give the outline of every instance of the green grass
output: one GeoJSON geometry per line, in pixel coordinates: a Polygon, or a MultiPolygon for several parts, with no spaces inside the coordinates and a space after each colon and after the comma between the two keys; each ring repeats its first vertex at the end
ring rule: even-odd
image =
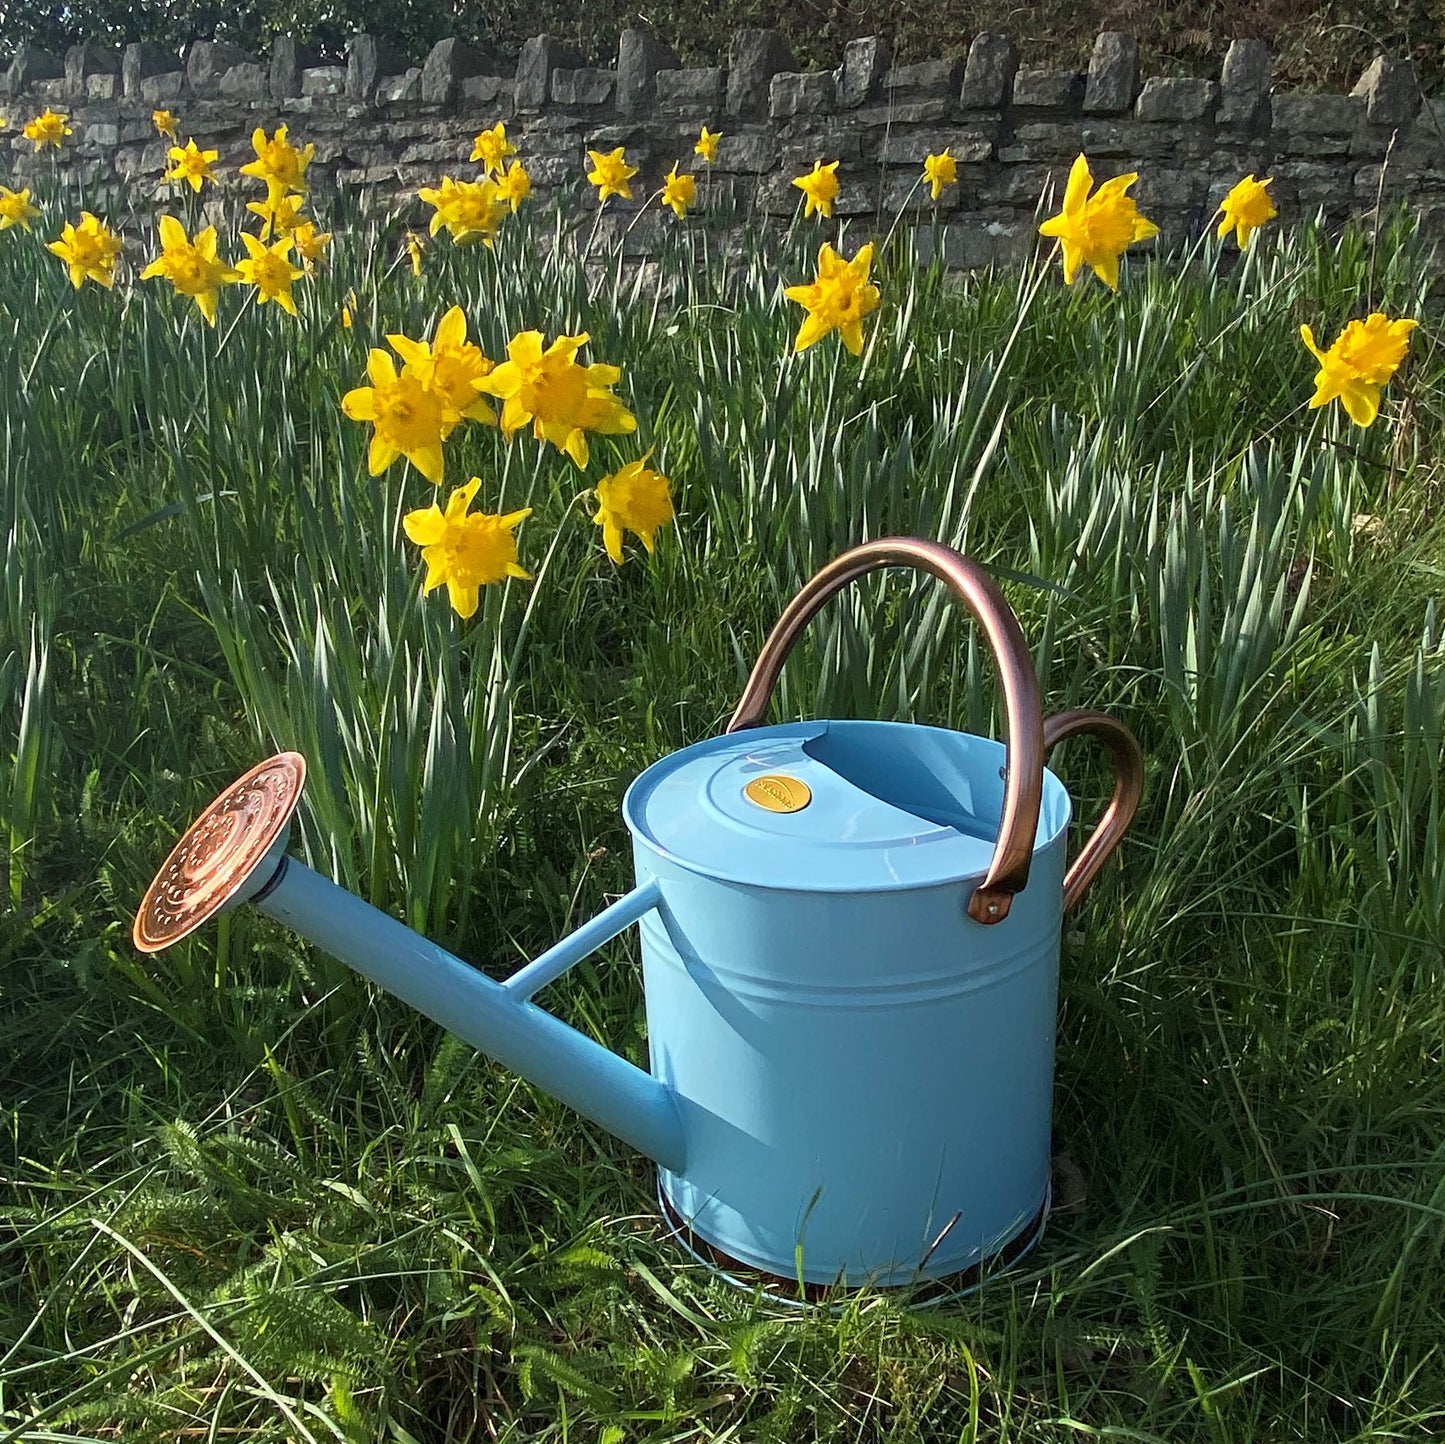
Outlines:
{"type": "MultiPolygon", "coordinates": [[[[1445,828],[1441,815],[1445,696],[1439,303],[1407,225],[1331,238],[1293,219],[1240,263],[1208,241],[1188,256],[1130,258],[1121,291],[1062,287],[1056,268],[952,279],[889,251],[862,361],[830,342],[788,359],[797,313],[778,289],[807,275],[821,232],[664,255],[656,271],[628,271],[601,245],[584,267],[571,205],[509,225],[495,251],[434,249],[415,281],[382,217],[354,216],[295,321],[226,294],[216,332],[157,282],[75,293],[32,236],[0,235],[0,306],[18,335],[1,353],[5,583],[0,621],[0,844],[11,905],[0,912],[0,1440],[580,1440],[1396,1440],[1445,1434],[1439,1302],[1445,1287],[1445,828]],[[129,913],[178,828],[228,779],[278,744],[306,751],[313,770],[296,845],[317,866],[500,975],[629,885],[620,791],[648,761],[720,729],[770,621],[811,571],[852,542],[896,532],[942,538],[996,569],[1034,646],[1048,709],[1102,705],[1138,730],[1150,768],[1135,832],[1066,930],[1055,1125],[1077,1197],[1022,1266],[970,1298],[931,1309],[889,1293],[788,1310],[719,1284],[667,1241],[643,1159],[246,911],[149,962],[130,949],[129,913]],[[536,584],[490,589],[471,625],[420,593],[418,561],[397,520],[432,489],[403,467],[368,478],[364,434],[336,406],[386,331],[422,335],[456,301],[491,356],[515,329],[588,330],[675,486],[679,526],[614,569],[578,495],[636,445],[600,440],[591,472],[475,425],[448,443],[448,481],[482,475],[487,508],[534,507],[519,536],[536,584]],[[1297,324],[1327,335],[1372,307],[1422,317],[1410,359],[1369,432],[1305,407],[1312,370],[1297,324]]],[[[786,668],[775,715],[875,715],[998,728],[990,665],[935,586],[891,575],[834,604],[786,668]]],[[[562,1015],[636,1059],[646,1056],[634,943],[624,938],[554,990],[562,1015]]],[[[1108,790],[1102,761],[1080,746],[1057,759],[1086,816],[1108,790]]]]}

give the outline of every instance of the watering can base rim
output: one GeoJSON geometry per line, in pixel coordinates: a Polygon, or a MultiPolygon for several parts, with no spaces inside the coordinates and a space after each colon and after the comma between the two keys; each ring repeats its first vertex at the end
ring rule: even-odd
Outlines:
{"type": "Polygon", "coordinates": [[[918,1292],[917,1306],[927,1307],[974,1293],[999,1272],[1013,1267],[1041,1241],[1046,1231],[1052,1203],[1052,1183],[1047,1187],[1042,1203],[1012,1237],[990,1255],[952,1273],[935,1277],[922,1277],[895,1284],[868,1283],[856,1285],[803,1282],[803,1299],[797,1298],[798,1280],[737,1259],[693,1229],[667,1198],[659,1176],[656,1193],[664,1228],[681,1249],[723,1281],[746,1292],[759,1292],[771,1302],[795,1308],[834,1300],[833,1307],[841,1308],[847,1300],[866,1289],[886,1289],[892,1292],[914,1289],[918,1292]]]}

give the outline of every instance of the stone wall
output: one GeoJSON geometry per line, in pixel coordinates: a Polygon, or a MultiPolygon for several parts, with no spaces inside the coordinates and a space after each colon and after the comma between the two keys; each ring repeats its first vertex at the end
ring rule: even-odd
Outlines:
{"type": "MultiPolygon", "coordinates": [[[[403,197],[447,172],[467,178],[473,134],[503,118],[540,194],[582,178],[586,150],[622,147],[640,169],[634,204],[609,202],[608,215],[624,226],[674,161],[701,171],[692,149],[700,125],[725,133],[709,180],[711,203],[727,202],[734,215],[785,224],[800,200],[790,181],[819,161],[841,160],[838,216],[889,220],[905,203],[919,215],[921,241],[934,236],[928,190],[915,185],[925,154],[949,147],[959,163],[959,182],[937,204],[946,258],[958,266],[1015,258],[1033,244],[1036,206],[1046,182],[1060,183],[1076,153],[1086,152],[1098,177],[1138,169],[1137,200],[1170,242],[1198,235],[1230,185],[1245,173],[1275,177],[1272,194],[1286,217],[1323,211],[1333,224],[1372,210],[1379,197],[1409,199],[1430,234],[1445,234],[1445,101],[1423,100],[1410,63],[1379,57],[1349,94],[1275,93],[1270,50],[1259,40],[1235,40],[1218,79],[1140,77],[1134,38],[1116,31],[1099,35],[1087,73],[1020,68],[1018,47],[1008,35],[980,34],[964,58],[895,66],[879,38],[853,40],[837,71],[800,72],[777,31],[739,31],[718,66],[684,69],[668,47],[636,30],[624,33],[614,64],[600,68],[547,35],[526,42],[514,71],[500,75],[486,54],[457,40],[442,40],[424,57],[401,57],[366,34],[353,36],[345,65],[320,64],[297,43],[280,37],[264,59],[215,42],[194,42],[181,57],[141,42],[117,52],[86,43],[58,58],[22,44],[5,79],[11,176],[23,178],[51,164],[19,136],[20,125],[47,104],[68,113],[74,132],[61,160],[102,207],[145,208],[165,194],[156,184],[167,158],[149,117],[157,106],[177,113],[182,134],[220,151],[223,182],[235,186],[255,125],[289,124],[293,138],[316,143],[315,188],[403,197]]],[[[672,217],[653,209],[629,234],[629,245],[645,251],[672,217]]]]}

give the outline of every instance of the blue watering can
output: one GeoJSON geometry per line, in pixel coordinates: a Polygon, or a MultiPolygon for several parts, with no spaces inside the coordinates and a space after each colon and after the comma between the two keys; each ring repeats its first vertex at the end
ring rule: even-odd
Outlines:
{"type": "Polygon", "coordinates": [[[674,1233],[713,1264],[819,1285],[898,1285],[959,1275],[1017,1255],[1041,1233],[1049,1202],[1051,1098],[1061,926],[1130,824],[1142,790],[1143,758],[1129,729],[1099,712],[1069,712],[1044,722],[1033,664],[1018,623],[992,578],[969,559],[938,543],[892,538],[855,547],[825,568],[792,600],[767,641],[726,733],[660,759],[632,782],[622,805],[633,843],[637,887],[542,956],[499,983],[284,854],[289,825],[305,777],[304,759],[286,752],[250,771],[209,807],[168,857],[134,920],[135,946],[150,953],[180,940],[221,909],[247,901],[641,1150],[659,1164],[659,1197],[674,1233]],[[918,724],[817,720],[762,726],[775,678],[800,631],[830,597],[868,571],[908,565],[942,579],[973,612],[996,656],[1006,704],[1008,743],[918,724]],[[532,999],[572,965],[639,922],[651,1065],[647,1073],[545,1012],[532,999]],[[1116,786],[1103,818],[1067,871],[1064,852],[1072,805],[1064,785],[1043,764],[1050,748],[1073,733],[1091,734],[1114,755],[1116,786]]]}

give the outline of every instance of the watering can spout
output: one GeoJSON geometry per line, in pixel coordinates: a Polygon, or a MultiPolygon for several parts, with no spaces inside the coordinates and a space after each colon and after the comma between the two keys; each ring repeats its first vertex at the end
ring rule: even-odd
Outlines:
{"type": "Polygon", "coordinates": [[[134,940],[143,951],[155,952],[187,935],[220,910],[246,901],[422,1012],[452,1032],[675,1172],[684,1166],[683,1128],[676,1097],[663,1083],[532,1003],[532,995],[658,903],[656,883],[644,884],[501,984],[283,852],[305,770],[299,754],[281,754],[248,773],[212,803],[177,845],[150,888],[135,919],[134,940]]]}

